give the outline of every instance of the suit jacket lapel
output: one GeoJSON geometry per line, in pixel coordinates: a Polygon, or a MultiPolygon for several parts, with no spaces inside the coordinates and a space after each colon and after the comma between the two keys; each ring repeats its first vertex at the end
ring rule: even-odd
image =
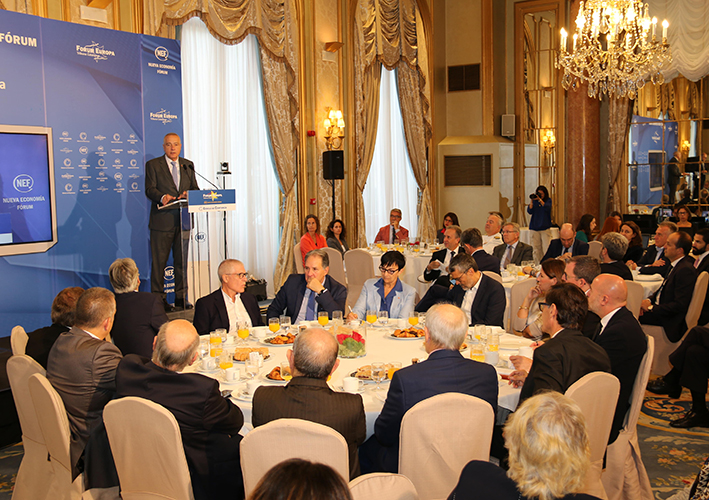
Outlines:
{"type": "MultiPolygon", "coordinates": [[[[219,297],[217,301],[216,301],[221,323],[229,325],[229,319],[225,301],[222,292],[220,288],[219,293],[219,297]]],[[[229,330],[229,326],[227,329],[229,330]]]]}

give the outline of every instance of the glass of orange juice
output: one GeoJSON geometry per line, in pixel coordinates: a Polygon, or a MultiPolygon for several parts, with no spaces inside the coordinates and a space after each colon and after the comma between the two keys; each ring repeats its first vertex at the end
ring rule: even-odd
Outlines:
{"type": "Polygon", "coordinates": [[[329,316],[327,311],[322,311],[318,312],[318,318],[317,320],[320,325],[324,327],[328,324],[329,320],[329,316]]]}
{"type": "Polygon", "coordinates": [[[471,343],[471,357],[474,361],[485,362],[484,345],[480,342],[475,341],[471,343]]]}
{"type": "Polygon", "coordinates": [[[290,365],[288,362],[281,362],[280,365],[281,376],[285,381],[289,381],[292,379],[292,375],[290,365]]]}
{"type": "Polygon", "coordinates": [[[402,363],[400,362],[390,362],[389,365],[388,369],[387,378],[390,380],[392,380],[394,372],[402,368],[402,363]]]}
{"type": "Polygon", "coordinates": [[[409,314],[408,319],[408,323],[412,326],[416,326],[419,322],[419,316],[417,312],[411,311],[409,314]]]}
{"type": "Polygon", "coordinates": [[[219,357],[219,368],[223,370],[233,367],[233,362],[232,358],[231,353],[225,350],[223,350],[219,357]]]}
{"type": "Polygon", "coordinates": [[[373,325],[377,320],[377,311],[372,310],[368,310],[366,313],[366,321],[371,325],[373,325]]]}
{"type": "Polygon", "coordinates": [[[488,335],[487,342],[487,347],[488,351],[494,352],[499,350],[500,335],[496,333],[492,333],[488,335]]]}
{"type": "Polygon", "coordinates": [[[219,358],[219,356],[223,353],[223,349],[221,341],[219,344],[211,344],[210,347],[210,356],[215,358],[219,358]]]}
{"type": "Polygon", "coordinates": [[[273,318],[269,318],[269,322],[268,327],[271,332],[274,333],[278,332],[280,328],[279,318],[277,317],[271,317],[273,318]]]}
{"type": "Polygon", "coordinates": [[[237,334],[238,336],[241,340],[240,344],[246,344],[246,340],[249,336],[250,333],[246,322],[244,321],[239,321],[237,324],[237,334]]]}

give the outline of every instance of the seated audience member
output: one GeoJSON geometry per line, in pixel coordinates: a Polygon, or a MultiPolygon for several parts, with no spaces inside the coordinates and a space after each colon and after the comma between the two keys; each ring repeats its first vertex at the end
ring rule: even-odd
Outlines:
{"type": "Polygon", "coordinates": [[[244,498],[239,457],[240,431],[244,421],[241,410],[221,396],[218,381],[198,373],[180,373],[188,366],[193,364],[198,358],[199,335],[191,323],[185,320],[174,320],[163,325],[155,339],[152,359],[129,354],[120,362],[116,375],[117,393],[119,397],[135,396],[152,401],[164,407],[174,415],[179,426],[194,493],[196,499],[231,498],[244,498]]]}
{"type": "MultiPolygon", "coordinates": [[[[693,239],[691,254],[695,259],[694,265],[698,274],[698,275],[703,272],[708,272],[708,240],[708,228],[696,232],[693,239]]],[[[705,299],[703,303],[703,307],[698,322],[699,325],[707,325],[709,320],[708,309],[708,292],[706,291],[705,299]]]]}
{"type": "Polygon", "coordinates": [[[338,250],[342,255],[350,249],[345,238],[346,236],[346,232],[344,224],[341,219],[334,219],[329,223],[326,233],[326,241],[328,247],[338,250]]]}
{"type": "Polygon", "coordinates": [[[668,237],[672,233],[677,231],[677,227],[674,223],[665,221],[659,224],[655,232],[654,239],[654,243],[649,244],[643,255],[637,264],[632,262],[627,263],[632,270],[639,269],[640,274],[660,274],[665,277],[669,268],[669,260],[665,257],[664,248],[668,237]]]}
{"type": "Polygon", "coordinates": [[[628,248],[622,260],[623,262],[627,263],[631,262],[635,263],[641,260],[644,252],[642,235],[639,227],[634,221],[629,221],[622,224],[620,232],[629,242],[628,248]]]}
{"type": "Polygon", "coordinates": [[[113,343],[105,341],[111,330],[116,309],[114,294],[104,288],[89,288],[79,297],[76,307],[74,324],[70,331],[60,335],[49,353],[46,376],[63,401],[67,414],[71,433],[70,444],[70,455],[73,481],[83,470],[85,489],[98,488],[110,488],[119,484],[102,417],[104,406],[116,396],[115,373],[122,356],[120,350],[113,343]]]}
{"type": "Polygon", "coordinates": [[[602,240],[602,248],[600,256],[601,260],[600,270],[602,274],[613,274],[619,276],[623,279],[628,280],[633,280],[633,276],[630,270],[622,260],[628,248],[628,241],[621,233],[611,233],[605,234],[602,240]]]}
{"type": "Polygon", "coordinates": [[[582,335],[580,329],[588,309],[587,298],[577,286],[570,283],[562,283],[552,287],[546,294],[546,302],[539,304],[542,314],[542,331],[552,338],[534,351],[532,365],[528,374],[526,370],[516,370],[510,374],[510,384],[521,388],[520,402],[541,391],[550,390],[563,393],[575,382],[586,374],[597,371],[612,372],[609,357],[602,347],[582,335]]]}
{"type": "Polygon", "coordinates": [[[602,228],[596,238],[596,241],[601,241],[602,237],[606,234],[612,232],[618,232],[621,225],[621,218],[610,216],[605,219],[602,228]]]}
{"type": "Polygon", "coordinates": [[[328,275],[329,267],[329,256],[323,249],[313,250],[307,255],[303,274],[294,274],[290,275],[269,306],[267,312],[267,318],[278,317],[285,314],[291,317],[293,325],[303,320],[316,320],[318,311],[326,311],[332,319],[332,311],[344,311],[347,294],[347,289],[341,284],[328,275]]]}
{"type": "Polygon", "coordinates": [[[505,220],[503,216],[500,212],[490,212],[485,222],[484,229],[485,234],[482,235],[484,244],[483,248],[487,253],[492,255],[495,248],[504,242],[503,241],[501,230],[505,220]]]}
{"type": "MultiPolygon", "coordinates": [[[[591,291],[591,284],[596,277],[600,274],[600,266],[599,262],[596,258],[588,256],[578,256],[571,259],[566,265],[563,282],[572,283],[579,287],[584,293],[588,297],[591,291]]],[[[593,311],[589,310],[586,316],[581,330],[584,336],[591,339],[595,335],[600,322],[600,317],[596,315],[593,311]]]]}
{"type": "Polygon", "coordinates": [[[587,255],[589,250],[589,244],[577,239],[576,239],[572,224],[566,223],[561,226],[559,233],[560,237],[551,241],[546,253],[542,258],[541,262],[551,258],[560,258],[566,261],[573,256],[582,255],[587,255]]]}
{"type": "Polygon", "coordinates": [[[242,262],[234,259],[226,259],[218,266],[218,276],[221,284],[220,288],[208,295],[199,299],[196,304],[193,323],[199,335],[207,334],[217,329],[225,329],[229,332],[236,331],[238,322],[243,321],[250,327],[263,325],[261,314],[257,299],[251,294],[245,291],[248,275],[242,262]]]}
{"type": "Polygon", "coordinates": [[[320,233],[320,223],[318,217],[312,214],[306,216],[304,223],[304,233],[300,241],[300,246],[302,261],[305,265],[305,260],[307,255],[311,250],[323,248],[327,246],[326,239],[320,233]]]}
{"type": "Polygon", "coordinates": [[[502,232],[504,243],[496,247],[493,252],[493,256],[500,259],[500,269],[505,270],[510,263],[520,266],[523,261],[533,261],[533,247],[524,243],[519,241],[520,233],[520,226],[516,223],[511,223],[504,224],[502,232]]]}
{"type": "Polygon", "coordinates": [[[679,203],[676,210],[677,215],[678,219],[677,226],[678,230],[688,233],[692,238],[696,230],[695,225],[690,221],[691,215],[690,211],[686,205],[687,204],[679,203]]]}
{"type": "Polygon", "coordinates": [[[444,239],[445,231],[448,227],[454,225],[459,226],[458,216],[453,212],[449,212],[444,216],[442,228],[436,232],[437,241],[439,244],[444,243],[444,239]]]}
{"type": "Polygon", "coordinates": [[[114,290],[116,303],[116,312],[111,333],[111,338],[113,342],[121,351],[123,355],[134,354],[149,357],[152,353],[153,339],[164,322],[168,321],[160,295],[138,291],[140,282],[138,269],[133,259],[125,258],[114,261],[109,268],[109,279],[114,290]]]}
{"type": "Polygon", "coordinates": [[[259,482],[248,500],[352,500],[350,489],[344,479],[332,468],[327,465],[295,458],[281,462],[270,469],[259,482]]]}
{"type": "Polygon", "coordinates": [[[408,230],[400,225],[402,217],[402,210],[395,208],[390,211],[390,224],[380,228],[375,239],[376,242],[381,241],[386,244],[392,244],[398,241],[408,241],[409,237],[408,230]]]}
{"type": "Polygon", "coordinates": [[[705,398],[708,386],[709,353],[708,348],[708,340],[709,332],[707,326],[695,326],[683,340],[680,345],[669,357],[672,368],[665,376],[648,383],[647,390],[656,394],[667,394],[672,399],[679,399],[683,387],[689,388],[692,398],[692,408],[680,418],[670,422],[670,426],[678,428],[703,427],[708,427],[709,416],[705,398]]]}
{"type": "Polygon", "coordinates": [[[542,324],[541,312],[539,306],[540,302],[544,303],[546,292],[554,285],[562,282],[562,278],[565,272],[565,265],[563,261],[556,259],[548,259],[542,263],[542,268],[537,277],[537,285],[531,288],[517,312],[513,317],[513,322],[512,327],[516,334],[537,340],[542,339],[543,335],[541,328],[542,324]]]}
{"type": "Polygon", "coordinates": [[[622,214],[618,211],[614,210],[616,211],[612,211],[609,215],[609,217],[613,218],[617,221],[618,225],[619,228],[623,222],[623,218],[622,214]]]}
{"type": "Polygon", "coordinates": [[[358,446],[364,442],[366,435],[366,423],[363,402],[361,395],[334,391],[327,385],[327,379],[338,367],[338,343],[331,333],[321,329],[309,329],[297,336],[292,349],[286,352],[293,379],[284,387],[262,386],[257,389],[253,398],[252,423],[255,428],[280,418],[296,418],[310,421],[330,427],[342,435],[348,445],[351,480],[359,475],[358,446]]]}
{"type": "Polygon", "coordinates": [[[641,307],[641,315],[639,319],[641,324],[656,325],[663,327],[667,338],[672,342],[676,342],[680,340],[687,329],[685,318],[689,307],[697,276],[697,270],[693,267],[694,260],[687,255],[692,247],[690,236],[686,233],[680,231],[671,234],[668,238],[664,249],[665,257],[670,260],[670,270],[660,288],[648,299],[643,299],[641,307]]]}
{"type": "Polygon", "coordinates": [[[394,373],[383,408],[375,423],[375,433],[360,449],[360,455],[363,473],[379,471],[396,473],[398,468],[400,426],[403,417],[408,410],[421,401],[439,394],[454,392],[478,397],[490,404],[495,413],[497,409],[498,386],[496,370],[489,365],[464,358],[459,351],[468,330],[468,323],[462,311],[449,303],[433,306],[426,315],[425,340],[424,347],[429,356],[425,361],[400,369],[394,373]]]}
{"type": "Polygon", "coordinates": [[[460,245],[461,227],[452,225],[445,230],[444,243],[445,248],[434,252],[423,274],[423,278],[427,281],[434,281],[438,284],[444,286],[448,286],[449,282],[447,270],[452,258],[460,253],[464,253],[464,249],[460,245]]]}
{"type": "Polygon", "coordinates": [[[423,298],[415,307],[415,311],[426,312],[434,304],[444,301],[454,304],[462,309],[471,325],[479,324],[503,326],[503,317],[506,305],[505,291],[502,285],[494,279],[487,276],[478,270],[475,259],[467,254],[460,254],[453,258],[449,267],[449,275],[457,284],[449,288],[438,285],[432,285],[423,298]]]}
{"type": "Polygon", "coordinates": [[[475,228],[469,228],[462,232],[460,243],[466,253],[474,258],[480,271],[490,271],[500,275],[500,265],[499,260],[485,251],[483,247],[483,239],[480,231],[475,228]]]}
{"type": "Polygon", "coordinates": [[[603,348],[608,354],[611,364],[611,372],[620,381],[620,391],[611,429],[609,444],[614,443],[624,423],[625,416],[630,406],[629,402],[639,367],[648,347],[646,337],[638,321],[626,307],[627,287],[623,279],[617,276],[602,273],[592,282],[588,308],[601,318],[599,328],[592,340],[603,348]]]}
{"type": "Polygon", "coordinates": [[[597,225],[596,218],[591,214],[584,214],[581,218],[577,226],[575,238],[580,241],[587,243],[592,241],[592,232],[596,229],[597,225]]]}
{"type": "Polygon", "coordinates": [[[360,295],[352,311],[348,316],[348,320],[357,319],[364,320],[368,311],[388,311],[388,318],[406,318],[411,311],[413,311],[416,292],[413,287],[401,281],[399,277],[405,267],[406,261],[405,256],[399,251],[394,250],[386,252],[382,255],[379,269],[382,277],[367,280],[364,284],[360,295]]]}
{"type": "Polygon", "coordinates": [[[76,302],[85,289],[78,287],[70,287],[62,290],[56,295],[52,303],[51,314],[51,326],[41,328],[28,333],[29,340],[26,346],[26,355],[30,356],[42,366],[46,371],[47,365],[47,360],[49,353],[57,338],[63,333],[68,332],[74,323],[76,302]]]}
{"type": "Polygon", "coordinates": [[[590,466],[590,450],[584,415],[574,401],[561,394],[548,392],[529,398],[511,415],[505,426],[505,445],[509,452],[507,474],[504,469],[490,462],[475,460],[468,463],[463,470],[458,483],[448,498],[450,500],[594,500],[598,498],[577,492],[584,488],[587,470],[590,466]]]}

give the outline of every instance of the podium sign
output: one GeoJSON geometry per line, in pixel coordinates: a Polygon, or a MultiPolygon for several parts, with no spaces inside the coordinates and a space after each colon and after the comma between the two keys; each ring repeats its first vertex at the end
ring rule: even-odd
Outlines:
{"type": "Polygon", "coordinates": [[[235,189],[228,189],[224,190],[194,190],[188,191],[188,209],[190,213],[201,212],[227,211],[236,210],[235,193],[235,189]]]}

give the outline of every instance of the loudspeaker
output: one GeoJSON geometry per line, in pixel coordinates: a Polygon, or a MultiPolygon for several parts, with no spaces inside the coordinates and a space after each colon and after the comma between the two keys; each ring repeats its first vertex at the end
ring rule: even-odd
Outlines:
{"type": "Polygon", "coordinates": [[[332,150],[330,151],[324,151],[322,156],[323,164],[323,178],[327,180],[344,179],[344,159],[342,150],[332,150]]]}
{"type": "Polygon", "coordinates": [[[501,136],[508,137],[515,137],[515,114],[505,114],[501,116],[501,136]]]}

